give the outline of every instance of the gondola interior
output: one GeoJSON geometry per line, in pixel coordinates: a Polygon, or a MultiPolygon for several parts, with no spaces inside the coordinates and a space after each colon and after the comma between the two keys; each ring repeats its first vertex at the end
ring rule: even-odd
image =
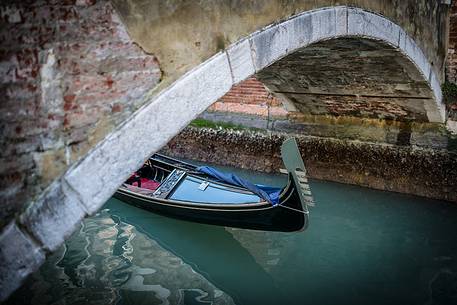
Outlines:
{"type": "Polygon", "coordinates": [[[243,188],[216,181],[203,173],[197,171],[197,167],[160,155],[155,155],[144,164],[142,168],[129,178],[124,185],[129,190],[140,194],[157,198],[178,201],[192,202],[200,204],[222,204],[226,205],[247,204],[259,203],[263,201],[259,196],[243,188]],[[175,167],[170,169],[170,163],[175,167]]]}

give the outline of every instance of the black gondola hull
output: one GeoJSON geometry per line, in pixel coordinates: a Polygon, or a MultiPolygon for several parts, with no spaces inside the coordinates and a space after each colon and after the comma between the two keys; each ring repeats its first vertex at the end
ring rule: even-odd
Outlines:
{"type": "Polygon", "coordinates": [[[139,196],[131,192],[120,190],[113,197],[137,207],[143,209],[162,215],[188,221],[223,226],[257,230],[290,232],[304,230],[308,225],[308,215],[302,210],[301,205],[293,204],[299,201],[297,190],[293,187],[287,197],[289,199],[283,202],[279,205],[273,206],[266,204],[258,206],[246,207],[241,206],[230,208],[219,207],[214,205],[203,206],[185,206],[172,203],[166,200],[159,200],[152,198],[146,198],[143,196],[139,196]]]}
{"type": "MultiPolygon", "coordinates": [[[[158,154],[152,156],[115,194],[115,198],[135,206],[161,215],[194,222],[223,226],[258,230],[290,232],[304,230],[308,225],[308,204],[312,204],[312,197],[306,177],[306,171],[295,139],[287,139],[281,147],[281,153],[288,177],[288,183],[282,190],[278,189],[279,197],[269,197],[260,187],[234,176],[216,173],[214,169],[203,171],[195,165],[158,154]]],[[[272,187],[264,189],[271,191],[272,187]]]]}

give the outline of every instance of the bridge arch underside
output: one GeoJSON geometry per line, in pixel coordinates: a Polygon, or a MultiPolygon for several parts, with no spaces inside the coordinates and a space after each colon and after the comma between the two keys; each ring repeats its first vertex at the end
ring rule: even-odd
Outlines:
{"type": "Polygon", "coordinates": [[[271,93],[281,99],[289,110],[297,111],[304,115],[317,116],[344,116],[361,118],[393,120],[404,122],[432,122],[437,120],[436,105],[434,94],[429,84],[413,62],[398,49],[380,40],[367,39],[362,37],[341,37],[318,42],[302,48],[280,59],[271,65],[256,73],[256,77],[269,89],[271,93]]]}
{"type": "MultiPolygon", "coordinates": [[[[2,236],[3,240],[18,240],[12,253],[22,253],[21,268],[27,271],[20,274],[6,271],[9,291],[13,290],[23,278],[43,261],[43,253],[55,250],[75,229],[82,218],[97,211],[127,178],[152,154],[160,149],[203,111],[230,90],[232,86],[256,74],[275,94],[282,95],[299,110],[313,114],[354,115],[363,117],[438,122],[444,121],[444,108],[441,102],[440,84],[431,65],[415,42],[397,25],[382,16],[359,9],[347,7],[333,7],[306,12],[260,30],[241,40],[194,68],[168,87],[145,96],[147,103],[97,145],[49,186],[27,209],[7,226],[2,236]],[[357,111],[347,110],[348,105],[356,103],[360,106],[357,111]]],[[[18,266],[13,254],[3,258],[3,267],[11,270],[18,266]]]]}

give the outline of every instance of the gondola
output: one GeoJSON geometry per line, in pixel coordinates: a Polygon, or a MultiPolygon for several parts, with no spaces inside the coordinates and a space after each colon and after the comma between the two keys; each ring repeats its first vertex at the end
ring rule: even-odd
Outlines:
{"type": "Polygon", "coordinates": [[[207,166],[197,166],[159,154],[154,155],[118,189],[114,196],[122,201],[140,208],[162,215],[195,222],[231,227],[257,230],[291,232],[307,229],[309,213],[308,206],[313,205],[313,201],[306,175],[307,174],[294,137],[284,141],[281,147],[281,155],[286,169],[281,171],[288,175],[288,181],[285,187],[277,188],[253,184],[232,174],[227,174],[207,166]]]}

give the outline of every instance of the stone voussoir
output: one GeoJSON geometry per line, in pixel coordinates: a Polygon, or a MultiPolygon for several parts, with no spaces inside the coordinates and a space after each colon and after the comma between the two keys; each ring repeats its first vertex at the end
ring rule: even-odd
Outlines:
{"type": "Polygon", "coordinates": [[[397,25],[379,15],[355,8],[348,8],[348,35],[361,36],[368,37],[376,39],[380,39],[396,47],[413,62],[427,81],[434,94],[436,107],[427,106],[427,115],[430,122],[444,122],[445,114],[444,106],[442,108],[442,95],[440,86],[436,75],[423,52],[420,48],[408,34],[397,25]]]}
{"type": "Polygon", "coordinates": [[[131,119],[108,137],[70,172],[66,174],[64,178],[74,190],[82,194],[81,198],[89,213],[97,211],[101,206],[116,190],[126,178],[144,162],[147,157],[158,150],[209,106],[229,90],[233,84],[227,53],[218,54],[185,75],[139,110],[131,119]],[[160,132],[161,137],[150,136],[160,132]]]}
{"type": "Polygon", "coordinates": [[[245,39],[240,42],[233,45],[228,48],[227,53],[229,60],[233,79],[233,83],[236,84],[254,74],[255,72],[254,64],[252,60],[251,51],[248,39],[245,39]]]}
{"type": "MultiPolygon", "coordinates": [[[[338,12],[336,8],[325,8],[310,13],[312,20],[312,37],[310,43],[316,42],[322,40],[336,37],[340,34],[345,34],[346,27],[341,21],[341,15],[338,15],[338,12]]],[[[337,8],[341,11],[343,8],[337,8]]]]}
{"type": "Polygon", "coordinates": [[[85,208],[80,201],[77,194],[71,190],[65,182],[58,180],[51,184],[42,195],[21,214],[19,218],[20,223],[40,242],[47,251],[55,251],[74,230],[79,223],[86,214],[85,208]]]}
{"type": "Polygon", "coordinates": [[[0,302],[4,301],[11,293],[19,287],[24,279],[38,268],[45,261],[45,255],[43,250],[25,233],[20,229],[13,220],[10,224],[3,228],[2,232],[0,234],[0,302]]]}
{"type": "Polygon", "coordinates": [[[422,51],[408,34],[404,30],[400,30],[398,46],[401,51],[410,58],[412,62],[416,65],[423,76],[428,80],[430,80],[431,70],[431,66],[422,51]]]}
{"type": "Polygon", "coordinates": [[[256,33],[249,38],[253,57],[254,61],[255,69],[258,72],[286,54],[289,46],[288,42],[287,27],[279,25],[275,25],[264,30],[256,33]]]}
{"type": "Polygon", "coordinates": [[[369,37],[382,40],[394,46],[398,46],[400,27],[389,20],[379,15],[356,8],[348,8],[347,13],[348,35],[357,36],[369,37]]]}
{"type": "Polygon", "coordinates": [[[432,89],[435,96],[436,109],[435,107],[434,107],[428,111],[427,112],[428,117],[430,122],[444,122],[444,121],[446,117],[446,109],[445,105],[441,102],[443,98],[442,95],[441,86],[435,73],[431,69],[430,78],[430,84],[432,89]]]}

